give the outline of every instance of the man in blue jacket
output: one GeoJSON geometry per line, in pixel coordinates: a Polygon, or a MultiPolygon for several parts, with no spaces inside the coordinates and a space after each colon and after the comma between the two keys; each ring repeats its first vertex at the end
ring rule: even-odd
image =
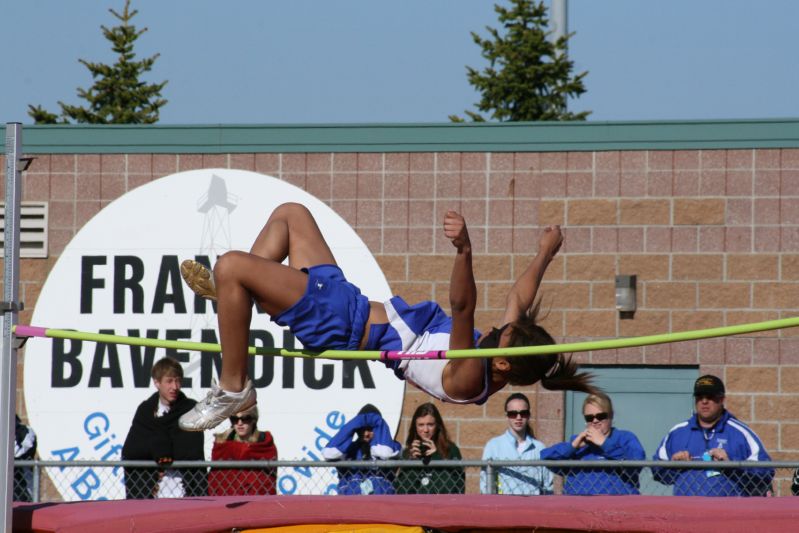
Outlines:
{"type": "MultiPolygon", "coordinates": [[[[754,432],[724,408],[725,388],[721,379],[712,375],[706,375],[697,379],[694,386],[695,414],[686,421],[675,425],[663,439],[653,459],[667,461],[771,461],[762,443],[754,432]]],[[[770,489],[775,470],[768,468],[723,469],[719,470],[661,468],[652,468],[654,479],[664,484],[674,485],[674,495],[731,496],[763,496],[770,489]]]]}

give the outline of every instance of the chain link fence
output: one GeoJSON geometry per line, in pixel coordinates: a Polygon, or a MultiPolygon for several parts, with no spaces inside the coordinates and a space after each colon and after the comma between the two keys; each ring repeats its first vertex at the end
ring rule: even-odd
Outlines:
{"type": "Polygon", "coordinates": [[[441,494],[470,493],[532,495],[560,494],[575,495],[620,494],[722,496],[789,496],[799,489],[798,462],[694,462],[614,461],[612,468],[607,461],[434,461],[428,464],[411,460],[318,462],[311,461],[182,461],[164,467],[148,461],[35,461],[15,461],[14,482],[14,500],[33,502],[232,495],[441,494]]]}

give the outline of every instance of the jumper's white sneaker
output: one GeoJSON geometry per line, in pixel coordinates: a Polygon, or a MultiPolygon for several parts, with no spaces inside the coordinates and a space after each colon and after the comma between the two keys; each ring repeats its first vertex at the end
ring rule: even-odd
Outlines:
{"type": "Polygon", "coordinates": [[[194,293],[202,297],[213,301],[217,300],[215,285],[212,274],[206,266],[194,260],[184,260],[180,266],[180,271],[184,280],[194,293]]]}
{"type": "Polygon", "coordinates": [[[256,404],[256,390],[252,387],[252,382],[248,379],[243,390],[237,393],[222,390],[215,382],[205,398],[197,403],[192,409],[181,416],[179,420],[179,427],[186,431],[201,431],[213,428],[232,415],[245,410],[256,404]]]}

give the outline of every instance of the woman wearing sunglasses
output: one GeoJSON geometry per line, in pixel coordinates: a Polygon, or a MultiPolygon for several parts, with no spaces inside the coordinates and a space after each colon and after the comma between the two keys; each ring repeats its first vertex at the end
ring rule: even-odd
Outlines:
{"type": "MultiPolygon", "coordinates": [[[[505,402],[505,410],[508,428],[503,434],[489,440],[484,448],[482,460],[522,460],[537,461],[541,459],[540,454],[544,447],[543,443],[535,438],[530,422],[531,411],[529,399],[524,394],[516,392],[510,395],[505,402]]],[[[553,494],[553,475],[548,469],[538,466],[502,466],[494,468],[496,494],[534,495],[553,494]]],[[[481,493],[486,494],[492,492],[486,470],[482,468],[480,476],[481,493]]]]}
{"type": "MultiPolygon", "coordinates": [[[[540,453],[543,460],[575,460],[596,461],[645,460],[645,452],[640,442],[632,432],[613,428],[613,409],[611,399],[603,393],[595,393],[587,396],[583,403],[583,414],[586,425],[585,429],[565,442],[557,444],[545,449],[540,453]]],[[[614,468],[610,467],[596,468],[571,468],[549,467],[553,472],[565,477],[563,493],[573,495],[590,495],[595,494],[614,495],[639,493],[639,478],[640,468],[614,468]]]]}
{"type": "MultiPolygon", "coordinates": [[[[277,460],[277,450],[270,432],[257,430],[258,411],[257,406],[253,406],[230,417],[231,428],[217,435],[212,450],[212,461],[228,460],[277,460]]],[[[228,495],[257,495],[276,494],[276,468],[240,469],[216,469],[210,470],[208,479],[209,495],[217,496],[228,495]]]]}

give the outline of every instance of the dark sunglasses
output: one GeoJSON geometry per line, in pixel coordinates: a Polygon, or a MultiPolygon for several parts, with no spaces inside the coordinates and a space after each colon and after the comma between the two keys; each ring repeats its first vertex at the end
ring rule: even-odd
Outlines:
{"type": "Polygon", "coordinates": [[[722,396],[720,395],[700,394],[702,395],[695,395],[694,397],[696,402],[702,401],[702,400],[706,399],[716,403],[720,403],[722,396]]]}
{"type": "Polygon", "coordinates": [[[232,425],[236,424],[240,421],[245,424],[249,424],[253,422],[254,418],[250,415],[246,415],[241,417],[236,416],[232,416],[229,418],[232,425]]]}
{"type": "Polygon", "coordinates": [[[520,416],[524,418],[529,418],[530,416],[530,412],[529,408],[524,410],[512,410],[506,411],[506,414],[508,418],[513,419],[518,418],[516,417],[520,416]]]}
{"type": "Polygon", "coordinates": [[[609,418],[609,414],[605,412],[600,412],[600,413],[585,415],[584,414],[584,418],[587,423],[592,423],[595,419],[598,421],[603,421],[609,418]]]}

